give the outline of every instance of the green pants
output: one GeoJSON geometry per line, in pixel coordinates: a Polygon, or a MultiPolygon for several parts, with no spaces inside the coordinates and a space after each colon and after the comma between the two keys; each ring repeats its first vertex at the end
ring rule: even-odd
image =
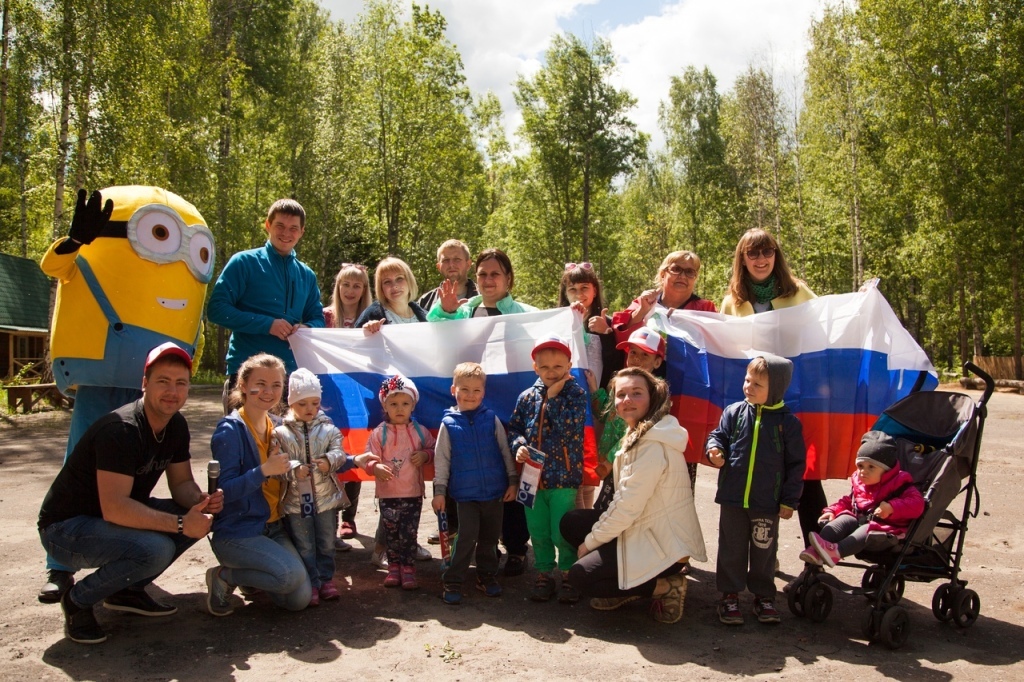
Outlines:
{"type": "Polygon", "coordinates": [[[526,519],[533,547],[535,568],[540,572],[551,572],[555,567],[555,548],[558,547],[558,567],[565,572],[577,561],[577,548],[570,545],[563,539],[559,527],[562,518],[566,512],[575,508],[577,490],[568,488],[537,490],[534,506],[525,508],[526,519]]]}

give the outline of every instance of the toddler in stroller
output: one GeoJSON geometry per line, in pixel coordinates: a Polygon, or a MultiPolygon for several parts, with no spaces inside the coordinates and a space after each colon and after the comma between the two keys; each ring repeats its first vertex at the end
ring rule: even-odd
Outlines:
{"type": "Polygon", "coordinates": [[[896,546],[914,520],[921,516],[925,508],[925,502],[911,475],[901,469],[897,456],[898,450],[896,440],[882,431],[868,431],[862,438],[856,459],[857,470],[851,477],[851,492],[824,510],[819,522],[823,527],[820,534],[811,532],[809,546],[800,553],[800,559],[806,563],[834,567],[842,558],[864,551],[883,551],[896,546]]]}

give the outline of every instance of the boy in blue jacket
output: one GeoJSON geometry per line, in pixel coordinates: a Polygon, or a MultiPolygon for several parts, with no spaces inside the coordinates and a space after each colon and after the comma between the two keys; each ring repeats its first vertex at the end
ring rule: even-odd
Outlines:
{"type": "Polygon", "coordinates": [[[583,481],[584,430],[587,406],[587,391],[576,382],[571,374],[571,350],[564,339],[553,335],[539,340],[532,351],[533,367],[539,377],[534,385],[519,396],[508,426],[509,445],[519,464],[529,459],[528,445],[547,454],[533,507],[526,507],[526,519],[533,545],[535,562],[539,574],[530,598],[535,601],[549,601],[556,592],[555,576],[557,547],[557,565],[563,576],[558,601],[569,604],[579,602],[579,594],[564,576],[577,559],[577,548],[563,540],[559,526],[561,519],[567,511],[575,508],[576,493],[583,481]]]}
{"type": "Polygon", "coordinates": [[[723,413],[719,425],[708,437],[705,455],[710,464],[720,469],[716,501],[720,506],[719,541],[716,582],[724,596],[718,608],[719,620],[728,625],[743,625],[743,617],[739,607],[738,594],[748,587],[755,596],[753,612],[761,623],[774,624],[781,620],[773,601],[776,593],[774,577],[776,563],[779,519],[791,519],[801,496],[806,456],[801,424],[785,405],[783,397],[792,377],[793,365],[789,360],[765,353],[748,364],[743,389],[745,400],[728,406],[723,413]]]}
{"type": "Polygon", "coordinates": [[[434,475],[432,508],[437,512],[446,510],[446,496],[456,501],[460,527],[453,547],[451,564],[442,574],[444,603],[451,605],[461,604],[461,586],[475,548],[477,588],[490,597],[499,597],[503,591],[495,578],[498,568],[497,544],[502,527],[503,503],[515,499],[518,477],[504,428],[493,411],[482,404],[485,394],[486,373],[478,363],[466,362],[455,367],[451,391],[456,400],[457,407],[446,410],[435,443],[434,475]]]}

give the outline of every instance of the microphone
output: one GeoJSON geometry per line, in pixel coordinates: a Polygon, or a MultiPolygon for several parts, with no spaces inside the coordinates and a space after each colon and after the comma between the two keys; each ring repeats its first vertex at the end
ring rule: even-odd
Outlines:
{"type": "Polygon", "coordinates": [[[220,474],[220,463],[216,460],[210,460],[208,464],[208,494],[212,495],[218,490],[218,481],[220,474]]]}

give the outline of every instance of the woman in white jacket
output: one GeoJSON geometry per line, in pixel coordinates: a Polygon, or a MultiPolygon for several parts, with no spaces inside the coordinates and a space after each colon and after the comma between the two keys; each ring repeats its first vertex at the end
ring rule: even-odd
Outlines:
{"type": "Polygon", "coordinates": [[[680,572],[686,560],[707,561],[705,547],[695,508],[684,454],[688,434],[669,413],[670,399],[666,382],[639,368],[627,368],[617,372],[610,383],[616,411],[628,426],[621,451],[614,463],[615,496],[605,512],[583,509],[571,511],[564,516],[560,526],[564,539],[578,547],[578,560],[569,571],[569,580],[598,610],[611,610],[641,598],[650,598],[653,619],[672,624],[682,617],[687,582],[680,572]]]}

